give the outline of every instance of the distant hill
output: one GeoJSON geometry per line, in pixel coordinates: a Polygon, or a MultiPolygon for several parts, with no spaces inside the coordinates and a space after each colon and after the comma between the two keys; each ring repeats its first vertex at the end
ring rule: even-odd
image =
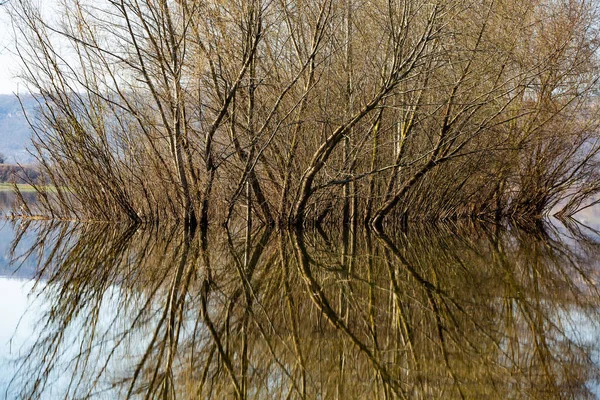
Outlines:
{"type": "MultiPolygon", "coordinates": [[[[0,152],[6,156],[6,163],[28,163],[33,161],[31,155],[26,151],[31,137],[31,130],[24,115],[19,101],[15,95],[0,95],[0,152]]],[[[23,105],[26,111],[29,115],[33,115],[37,104],[34,96],[22,96],[23,105]]]]}
{"type": "Polygon", "coordinates": [[[0,183],[5,182],[28,183],[39,183],[40,174],[38,170],[35,166],[23,165],[19,166],[14,164],[0,164],[0,183]]]}

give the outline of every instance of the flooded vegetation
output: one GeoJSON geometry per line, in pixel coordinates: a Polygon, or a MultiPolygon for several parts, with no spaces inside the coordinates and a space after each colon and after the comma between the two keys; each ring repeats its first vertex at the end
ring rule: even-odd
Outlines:
{"type": "Polygon", "coordinates": [[[37,194],[33,191],[22,191],[16,195],[14,192],[11,185],[7,185],[4,187],[0,187],[0,218],[15,215],[19,215],[25,212],[24,203],[36,210],[35,205],[37,202],[37,194]]]}
{"type": "Polygon", "coordinates": [[[65,0],[51,8],[31,0],[0,3],[9,10],[24,83],[38,107],[26,115],[33,133],[31,149],[37,175],[22,174],[23,183],[9,195],[0,192],[0,207],[11,207],[0,233],[6,237],[2,268],[11,278],[0,278],[0,300],[15,307],[2,311],[11,332],[0,350],[0,388],[6,398],[274,399],[593,398],[600,393],[600,292],[598,287],[600,234],[583,219],[595,221],[600,192],[600,4],[582,0],[430,0],[280,0],[201,1],[193,0],[65,0]]]}
{"type": "Polygon", "coordinates": [[[41,175],[37,186],[40,210],[24,209],[20,215],[127,223],[207,225],[238,224],[249,204],[252,216],[266,225],[301,226],[324,222],[345,224],[352,218],[379,231],[399,220],[497,219],[502,217],[532,221],[557,210],[569,217],[596,200],[600,191],[599,91],[600,87],[600,6],[591,1],[443,0],[344,0],[227,1],[167,0],[64,0],[51,11],[32,0],[15,0],[7,3],[15,31],[22,79],[39,105],[29,121],[33,132],[32,154],[41,175]]]}
{"type": "Polygon", "coordinates": [[[600,291],[598,286],[600,238],[595,230],[573,222],[566,225],[542,225],[526,231],[514,226],[419,226],[389,237],[364,230],[328,230],[276,232],[214,229],[207,237],[184,228],[158,229],[35,222],[14,223],[13,256],[23,265],[34,265],[33,297],[38,304],[27,344],[13,354],[15,376],[6,390],[7,398],[236,398],[240,399],[289,398],[315,399],[338,398],[594,398],[599,388],[600,291]]]}

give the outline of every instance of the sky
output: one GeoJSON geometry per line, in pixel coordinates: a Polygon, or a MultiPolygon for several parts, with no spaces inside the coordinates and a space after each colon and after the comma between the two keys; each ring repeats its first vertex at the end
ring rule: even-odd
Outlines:
{"type": "Polygon", "coordinates": [[[17,81],[19,80],[15,77],[18,73],[19,65],[18,59],[15,55],[15,47],[10,20],[7,12],[6,5],[2,5],[0,11],[0,94],[6,94],[17,93],[19,90],[24,91],[24,86],[17,81]]]}
{"type": "MultiPolygon", "coordinates": [[[[20,68],[20,61],[16,54],[15,48],[16,48],[11,20],[8,14],[8,5],[0,5],[0,94],[9,94],[26,92],[26,88],[22,82],[17,78],[20,68]]],[[[41,5],[45,15],[51,15],[57,7],[57,0],[33,0],[33,2],[41,5]]],[[[5,2],[1,0],[0,3],[5,2]]]]}

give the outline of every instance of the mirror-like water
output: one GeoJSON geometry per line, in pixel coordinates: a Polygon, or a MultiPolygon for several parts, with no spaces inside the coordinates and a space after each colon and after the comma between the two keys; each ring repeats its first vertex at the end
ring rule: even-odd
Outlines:
{"type": "Polygon", "coordinates": [[[5,222],[0,229],[0,299],[0,387],[3,398],[303,398],[314,399],[339,398],[594,398],[598,392],[600,324],[599,258],[600,238],[595,231],[574,221],[524,231],[515,227],[482,226],[415,227],[388,237],[365,231],[314,230],[309,232],[229,231],[215,229],[205,237],[179,229],[146,229],[90,224],[22,222],[5,222]]]}

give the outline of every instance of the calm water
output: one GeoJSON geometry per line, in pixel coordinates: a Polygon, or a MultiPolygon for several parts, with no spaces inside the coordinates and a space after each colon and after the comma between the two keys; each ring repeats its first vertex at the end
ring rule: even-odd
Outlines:
{"type": "Polygon", "coordinates": [[[259,230],[253,232],[214,230],[205,239],[180,229],[138,229],[100,225],[0,222],[0,398],[194,398],[310,399],[423,398],[596,398],[600,373],[600,237],[594,229],[594,210],[585,215],[586,225],[556,223],[523,230],[513,226],[454,226],[418,227],[390,236],[335,230],[278,233],[259,230]]]}

